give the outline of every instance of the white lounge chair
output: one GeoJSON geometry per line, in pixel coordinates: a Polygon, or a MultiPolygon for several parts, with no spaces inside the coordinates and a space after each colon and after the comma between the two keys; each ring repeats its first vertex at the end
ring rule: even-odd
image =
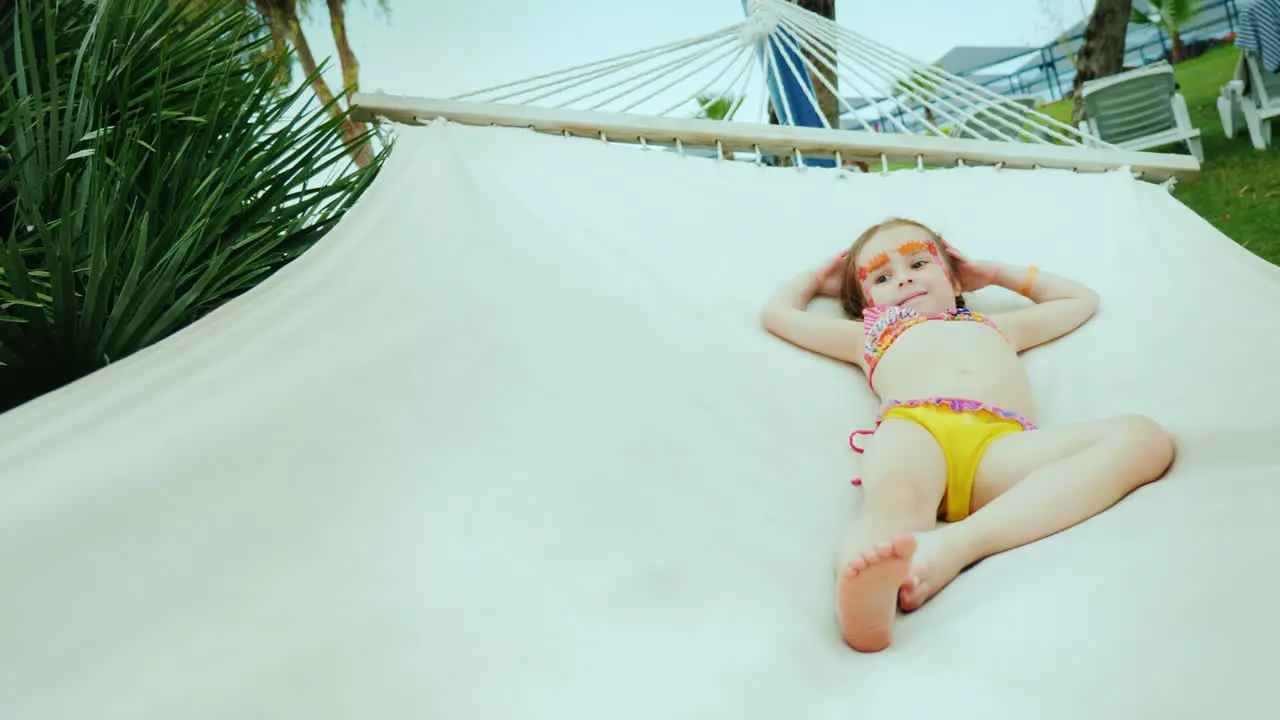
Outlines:
{"type": "Polygon", "coordinates": [[[1224,132],[1229,139],[1235,136],[1237,118],[1243,116],[1254,148],[1261,150],[1267,148],[1271,142],[1271,120],[1280,115],[1280,74],[1265,71],[1255,54],[1249,51],[1243,51],[1236,67],[1233,79],[1223,86],[1217,105],[1224,132]]]}
{"type": "Polygon", "coordinates": [[[1162,61],[1141,68],[1085,82],[1082,91],[1087,116],[1082,131],[1091,137],[1130,150],[1144,150],[1179,142],[1185,143],[1197,161],[1203,161],[1203,150],[1199,130],[1192,124],[1185,99],[1176,89],[1172,66],[1162,61]]]}

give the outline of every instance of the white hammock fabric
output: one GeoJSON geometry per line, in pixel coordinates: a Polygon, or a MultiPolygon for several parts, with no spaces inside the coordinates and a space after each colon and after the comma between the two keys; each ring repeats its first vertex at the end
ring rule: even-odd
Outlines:
{"type": "Polygon", "coordinates": [[[876,162],[885,170],[892,162],[949,167],[959,162],[1029,168],[1038,166],[1089,171],[1129,168],[1158,180],[1195,175],[1200,165],[1187,155],[1125,151],[1092,137],[1087,141],[1078,129],[1038,110],[1025,98],[1008,97],[921,61],[784,0],[745,0],[743,21],[704,34],[443,99],[408,98],[378,93],[356,95],[352,101],[362,119],[384,118],[407,123],[441,118],[466,123],[532,127],[542,131],[597,135],[619,142],[713,147],[720,157],[755,159],[783,154],[825,162],[876,162]],[[719,97],[735,108],[726,121],[701,121],[719,97]],[[825,91],[835,98],[836,124],[823,113],[817,96],[825,91]],[[785,131],[769,124],[770,101],[785,131]]]}
{"type": "MultiPolygon", "coordinates": [[[[1155,186],[1121,173],[1015,172],[982,168],[866,175],[709,162],[520,130],[439,123],[404,130],[382,176],[329,237],[262,286],[169,340],[0,418],[0,690],[6,717],[54,720],[165,718],[685,719],[1078,718],[1276,716],[1270,654],[1280,642],[1280,624],[1267,601],[1280,591],[1280,577],[1258,564],[1279,541],[1280,388],[1259,360],[1277,357],[1277,334],[1257,313],[1280,305],[1280,275],[1155,186]],[[922,610],[902,619],[891,650],[867,657],[845,649],[834,626],[831,561],[839,533],[857,510],[859,459],[845,444],[848,431],[871,423],[876,403],[859,371],[788,346],[759,327],[758,307],[782,280],[844,248],[863,227],[895,213],[929,222],[970,255],[1041,265],[1099,289],[1103,310],[1079,332],[1027,354],[1044,426],[1127,412],[1149,413],[1176,434],[1179,458],[1168,476],[1071,531],[979,563],[922,610]],[[1219,280],[1208,298],[1195,283],[1208,266],[1219,280]]],[[[995,289],[969,299],[981,311],[1025,301],[995,289]]]]}

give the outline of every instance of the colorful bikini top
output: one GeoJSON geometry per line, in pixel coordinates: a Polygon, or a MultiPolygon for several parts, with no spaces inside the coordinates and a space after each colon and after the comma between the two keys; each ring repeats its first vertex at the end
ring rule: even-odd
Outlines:
{"type": "Polygon", "coordinates": [[[1004,334],[992,320],[981,314],[965,308],[950,309],[939,315],[923,316],[914,310],[900,306],[879,306],[867,308],[863,312],[865,342],[864,351],[869,383],[882,356],[900,335],[913,326],[929,321],[970,321],[984,323],[1004,334]]]}

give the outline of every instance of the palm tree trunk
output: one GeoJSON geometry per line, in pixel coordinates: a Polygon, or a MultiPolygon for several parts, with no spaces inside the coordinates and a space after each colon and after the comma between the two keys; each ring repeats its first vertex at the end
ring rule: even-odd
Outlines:
{"type": "MultiPolygon", "coordinates": [[[[366,126],[362,123],[356,123],[349,117],[343,117],[344,111],[340,104],[335,102],[335,96],[325,79],[317,72],[318,66],[308,40],[300,24],[296,0],[242,0],[247,4],[252,1],[260,15],[265,18],[271,31],[273,52],[283,54],[291,45],[305,74],[311,78],[310,84],[317,99],[326,106],[331,117],[342,120],[341,133],[356,165],[362,168],[372,162],[372,151],[369,147],[367,140],[356,145],[355,140],[366,132],[366,126]]],[[[338,21],[341,29],[341,41],[338,46],[342,57],[344,84],[349,76],[358,76],[358,66],[346,40],[345,25],[345,16],[339,3],[338,21]]],[[[335,40],[338,40],[338,28],[335,28],[335,40]]],[[[279,80],[288,82],[287,74],[279,80]]]]}
{"type": "MultiPolygon", "coordinates": [[[[252,4],[257,13],[265,20],[270,31],[271,43],[270,57],[275,60],[285,57],[288,51],[288,25],[287,18],[291,10],[296,14],[296,0],[241,0],[245,6],[252,4]]],[[[287,86],[291,81],[291,64],[282,64],[275,79],[278,86],[287,86]]],[[[194,4],[199,5],[205,0],[193,0],[194,4]]]]}
{"type": "MultiPolygon", "coordinates": [[[[344,95],[349,101],[350,95],[359,92],[359,63],[350,45],[346,31],[344,0],[327,0],[328,9],[332,33],[339,56],[343,77],[344,95]]],[[[365,123],[349,119],[344,130],[347,142],[352,148],[353,156],[358,167],[365,167],[373,161],[373,154],[367,138],[359,140],[367,131],[365,123]]]]}
{"type": "Polygon", "coordinates": [[[1132,0],[1098,0],[1087,25],[1077,62],[1077,72],[1073,84],[1073,124],[1078,125],[1086,118],[1081,89],[1085,81],[1116,74],[1123,66],[1126,32],[1131,14],[1132,0]]]}
{"type": "MultiPolygon", "coordinates": [[[[323,77],[317,72],[318,66],[305,34],[301,29],[299,20],[295,12],[283,19],[283,33],[286,40],[293,46],[305,74],[312,77],[311,84],[314,92],[323,105],[333,103],[335,97],[323,77]]],[[[330,111],[336,119],[341,113],[341,109],[333,105],[330,111]]]]}
{"type": "MultiPolygon", "coordinates": [[[[290,7],[287,15],[283,18],[285,37],[293,47],[305,74],[312,77],[311,83],[313,91],[322,104],[326,105],[331,116],[335,119],[343,118],[343,110],[335,100],[335,96],[321,74],[317,72],[318,68],[315,58],[304,32],[302,31],[295,7],[290,7]]],[[[348,141],[358,135],[354,130],[354,123],[349,116],[343,119],[343,135],[348,141]]],[[[361,148],[350,148],[357,165],[361,166],[361,148]]]]}
{"type": "MultiPolygon", "coordinates": [[[[271,36],[272,48],[272,58],[276,60],[285,57],[288,51],[288,45],[285,36],[284,26],[282,23],[277,31],[276,27],[272,26],[271,36]]],[[[291,79],[291,70],[289,64],[281,64],[276,81],[278,85],[283,86],[289,84],[291,79]]],[[[268,25],[273,25],[270,21],[268,25]]]]}

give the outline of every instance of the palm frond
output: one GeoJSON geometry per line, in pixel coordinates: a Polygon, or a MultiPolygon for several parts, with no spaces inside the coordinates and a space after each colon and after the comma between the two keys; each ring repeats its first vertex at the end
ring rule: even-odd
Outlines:
{"type": "Polygon", "coordinates": [[[0,12],[5,31],[0,46],[0,334],[0,410],[116,361],[160,340],[248,290],[306,251],[346,212],[375,176],[386,150],[368,168],[354,168],[340,134],[345,113],[333,113],[310,98],[306,83],[282,91],[274,79],[291,59],[263,51],[271,42],[269,30],[240,0],[213,0],[197,7],[160,0],[20,0],[10,13],[0,12]]]}

